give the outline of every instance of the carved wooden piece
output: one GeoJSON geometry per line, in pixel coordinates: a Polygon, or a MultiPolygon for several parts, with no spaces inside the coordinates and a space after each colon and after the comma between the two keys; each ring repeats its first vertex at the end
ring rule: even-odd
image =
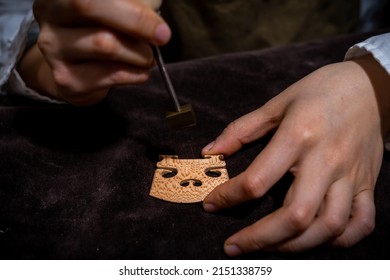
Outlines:
{"type": "Polygon", "coordinates": [[[178,203],[193,203],[202,201],[214,188],[229,179],[225,162],[222,155],[208,155],[201,159],[180,159],[174,155],[160,155],[160,160],[157,164],[150,192],[150,196],[168,201],[178,203]]]}

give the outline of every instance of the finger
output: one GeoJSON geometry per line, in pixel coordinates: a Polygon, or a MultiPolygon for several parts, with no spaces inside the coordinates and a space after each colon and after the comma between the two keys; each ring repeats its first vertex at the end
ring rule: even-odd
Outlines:
{"type": "Polygon", "coordinates": [[[347,225],[351,211],[353,192],[353,186],[345,180],[341,179],[332,184],[326,195],[321,209],[311,225],[301,234],[287,241],[275,246],[276,250],[288,252],[297,252],[309,249],[325,243],[330,240],[343,233],[347,225]]]}
{"type": "Polygon", "coordinates": [[[154,10],[156,11],[159,10],[160,7],[162,3],[162,0],[141,0],[154,10]]]}
{"type": "Polygon", "coordinates": [[[356,195],[353,201],[353,206],[350,218],[346,228],[344,232],[333,241],[331,243],[332,245],[342,247],[349,247],[355,244],[370,234],[371,234],[375,227],[375,208],[373,190],[365,190],[356,195]]]}
{"type": "MultiPolygon", "coordinates": [[[[309,150],[314,148],[310,146],[306,142],[313,142],[299,134],[300,130],[295,129],[295,124],[292,120],[286,121],[284,119],[268,144],[263,150],[255,159],[245,172],[237,176],[234,180],[230,180],[214,189],[205,199],[203,204],[206,211],[214,211],[234,205],[244,201],[260,197],[273,185],[289,170],[296,170],[298,165],[301,170],[310,170],[307,177],[313,177],[314,174],[318,174],[318,170],[314,166],[330,166],[324,161],[326,160],[321,149],[316,153],[309,150]],[[308,154],[305,160],[307,167],[303,167],[299,162],[301,156],[308,154]]],[[[262,122],[262,115],[270,116],[271,114],[263,113],[268,111],[273,112],[273,120],[278,120],[278,114],[284,114],[284,110],[276,107],[285,107],[277,101],[268,105],[257,111],[258,115],[249,114],[244,117],[243,122],[247,117],[250,129],[238,129],[234,131],[243,131],[244,136],[240,136],[240,133],[222,133],[221,137],[218,137],[215,144],[222,143],[217,148],[213,147],[211,151],[216,153],[220,153],[228,149],[236,143],[236,147],[230,149],[238,149],[243,141],[242,138],[252,142],[252,137],[256,137],[267,130],[267,126],[270,128],[274,122],[262,122]],[[259,121],[266,124],[257,130],[251,127],[257,128],[255,124],[250,123],[259,121]],[[247,131],[250,132],[246,138],[247,131]],[[224,138],[218,142],[218,139],[224,138]]],[[[329,168],[327,172],[332,172],[329,168]]]]}
{"type": "Polygon", "coordinates": [[[137,66],[144,67],[151,67],[153,60],[153,52],[150,45],[146,44],[141,41],[130,38],[126,38],[117,33],[118,34],[113,33],[112,30],[107,30],[95,28],[81,29],[76,29],[69,32],[69,29],[60,28],[56,30],[56,34],[51,35],[46,35],[48,39],[56,37],[56,40],[51,39],[50,42],[57,42],[52,51],[60,52],[63,59],[70,61],[103,60],[112,60],[137,66]]]}
{"type": "Polygon", "coordinates": [[[61,92],[63,92],[62,97],[65,101],[77,102],[78,98],[84,99],[81,97],[87,93],[109,88],[113,86],[140,83],[146,81],[149,76],[149,71],[141,68],[131,67],[127,64],[98,62],[95,61],[81,64],[73,64],[57,66],[53,71],[54,79],[61,92]]]}
{"type": "Polygon", "coordinates": [[[307,229],[313,221],[317,213],[324,198],[327,188],[332,182],[327,174],[319,173],[312,173],[315,168],[308,165],[301,167],[307,172],[303,173],[298,173],[291,187],[292,191],[291,197],[291,201],[279,209],[255,223],[241,230],[226,240],[225,245],[225,251],[228,255],[233,256],[243,253],[270,248],[274,248],[277,245],[299,235],[307,229]]]}
{"type": "Polygon", "coordinates": [[[242,146],[260,138],[271,130],[279,125],[285,110],[286,102],[280,101],[277,96],[258,109],[241,117],[227,126],[222,133],[212,142],[202,149],[202,154],[223,154],[227,157],[242,148],[242,146]]]}
{"type": "Polygon", "coordinates": [[[247,169],[242,173],[217,187],[204,199],[203,206],[206,211],[212,212],[238,204],[242,202],[258,198],[264,195],[269,189],[273,185],[291,168],[298,159],[300,152],[298,147],[292,148],[285,140],[285,133],[283,129],[279,129],[268,144],[255,159],[247,169]]]}
{"type": "Polygon", "coordinates": [[[71,95],[63,93],[64,92],[59,92],[58,99],[63,100],[70,104],[77,106],[89,106],[94,105],[98,103],[104,99],[107,95],[109,91],[109,88],[105,88],[99,90],[88,92],[81,94],[76,95],[74,94],[71,95]]]}
{"type": "Polygon", "coordinates": [[[113,0],[109,1],[103,0],[98,1],[74,0],[58,0],[48,4],[47,1],[38,1],[34,6],[34,12],[37,18],[46,17],[50,21],[62,25],[74,26],[89,20],[100,24],[105,25],[129,35],[141,38],[152,44],[163,44],[167,43],[171,36],[171,32],[168,26],[164,21],[148,4],[138,0],[127,1],[121,0],[113,0]]]}

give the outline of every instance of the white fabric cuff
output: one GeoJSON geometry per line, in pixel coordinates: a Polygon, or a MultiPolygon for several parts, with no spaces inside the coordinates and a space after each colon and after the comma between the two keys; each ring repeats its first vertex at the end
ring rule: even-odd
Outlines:
{"type": "Polygon", "coordinates": [[[22,79],[16,69],[13,69],[9,78],[8,82],[8,86],[11,91],[12,92],[16,93],[19,95],[38,101],[56,104],[67,104],[67,103],[60,101],[54,99],[47,96],[42,95],[30,88],[26,86],[25,82],[22,79]]]}
{"type": "Polygon", "coordinates": [[[376,59],[387,72],[390,76],[390,33],[386,33],[384,34],[372,37],[366,40],[351,47],[347,52],[345,56],[344,60],[348,60],[370,54],[376,59]]]}
{"type": "Polygon", "coordinates": [[[53,103],[58,104],[67,104],[67,103],[58,101],[52,98],[45,96],[41,95],[37,92],[30,88],[28,88],[16,69],[17,64],[26,47],[27,35],[31,26],[34,21],[34,19],[31,9],[23,20],[19,29],[13,38],[12,45],[8,48],[12,50],[18,50],[13,52],[8,52],[8,57],[5,64],[6,66],[2,71],[2,76],[0,79],[1,84],[7,83],[7,87],[10,92],[24,96],[37,101],[53,103]]]}
{"type": "MultiPolygon", "coordinates": [[[[369,54],[371,54],[386,71],[390,76],[390,33],[386,33],[384,34],[372,37],[366,40],[351,47],[347,52],[344,60],[349,60],[369,54]]],[[[385,149],[390,152],[390,133],[385,140],[385,149]]]]}

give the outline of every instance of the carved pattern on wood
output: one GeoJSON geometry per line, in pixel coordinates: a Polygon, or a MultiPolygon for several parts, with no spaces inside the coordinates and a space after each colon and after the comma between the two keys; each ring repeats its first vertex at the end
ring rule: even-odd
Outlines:
{"type": "Polygon", "coordinates": [[[229,179],[225,162],[222,155],[207,155],[202,159],[180,159],[175,155],[160,155],[160,160],[157,164],[150,192],[150,196],[167,201],[178,203],[191,203],[200,202],[216,187],[229,179]]]}

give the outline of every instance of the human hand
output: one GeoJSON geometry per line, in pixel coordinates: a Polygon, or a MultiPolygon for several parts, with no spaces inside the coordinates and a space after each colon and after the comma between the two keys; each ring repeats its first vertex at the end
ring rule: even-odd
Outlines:
{"type": "Polygon", "coordinates": [[[383,139],[390,127],[390,96],[387,92],[390,84],[390,77],[370,55],[354,60],[326,66],[314,72],[291,86],[260,108],[231,123],[216,139],[202,150],[202,154],[217,154],[232,155],[244,145],[258,139],[272,130],[277,129],[269,143],[244,172],[214,189],[204,200],[203,205],[205,211],[212,212],[263,196],[287,171],[294,175],[294,180],[288,191],[281,208],[231,236],[225,242],[224,248],[226,253],[231,256],[258,250],[270,250],[294,252],[305,250],[325,243],[337,246],[348,247],[358,242],[373,231],[375,224],[374,188],[381,164],[383,153],[383,139]]]}
{"type": "Polygon", "coordinates": [[[109,89],[114,86],[144,82],[148,78],[150,69],[154,64],[153,52],[149,44],[161,45],[167,43],[171,34],[169,27],[155,11],[161,4],[162,0],[114,0],[110,1],[100,0],[93,1],[75,0],[36,0],[34,4],[34,14],[40,26],[40,32],[37,44],[27,54],[21,62],[20,71],[23,78],[29,86],[46,95],[77,105],[87,105],[96,103],[105,97],[109,89]]]}

